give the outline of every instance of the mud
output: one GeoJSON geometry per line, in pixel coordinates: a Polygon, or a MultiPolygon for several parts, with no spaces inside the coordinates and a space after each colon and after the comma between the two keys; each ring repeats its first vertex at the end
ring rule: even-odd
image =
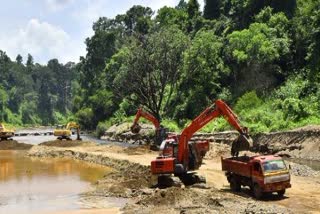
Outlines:
{"type": "Polygon", "coordinates": [[[33,145],[22,143],[20,143],[14,140],[6,140],[4,141],[0,141],[0,150],[26,150],[30,149],[33,145]]]}
{"type": "Polygon", "coordinates": [[[63,147],[69,147],[86,146],[90,146],[95,145],[97,144],[88,141],[72,140],[52,140],[54,141],[49,141],[41,143],[38,145],[46,146],[63,147]]]}
{"type": "Polygon", "coordinates": [[[155,213],[159,212],[176,213],[290,213],[290,210],[278,205],[270,205],[251,199],[244,200],[243,198],[230,193],[213,188],[206,189],[192,188],[194,187],[187,188],[183,188],[171,187],[163,190],[155,189],[151,193],[140,196],[134,204],[129,204],[122,210],[126,213],[155,213]]]}
{"type": "Polygon", "coordinates": [[[278,132],[266,134],[259,134],[254,137],[254,150],[258,152],[264,153],[268,153],[277,154],[292,158],[299,158],[307,160],[320,160],[320,126],[307,126],[301,128],[290,131],[282,132],[278,132]]]}
{"type": "MultiPolygon", "coordinates": [[[[123,209],[123,213],[155,213],[159,212],[180,213],[248,213],[252,212],[257,213],[290,213],[290,210],[280,205],[268,204],[247,197],[239,196],[229,192],[228,189],[215,188],[213,184],[203,185],[196,185],[189,187],[182,186],[182,188],[173,187],[165,189],[154,188],[155,180],[151,175],[149,165],[150,161],[156,156],[156,152],[144,153],[147,147],[137,148],[124,148],[108,146],[99,146],[83,148],[79,147],[63,148],[40,146],[35,146],[29,152],[29,156],[42,157],[67,157],[105,165],[113,168],[117,170],[97,182],[95,190],[85,194],[88,196],[97,196],[129,198],[131,199],[123,209]]],[[[217,150],[219,154],[229,151],[223,144],[222,148],[216,150],[212,149],[212,156],[217,150]]],[[[212,161],[210,157],[206,159],[212,161]]]]}
{"type": "MultiPolygon", "coordinates": [[[[206,176],[207,185],[195,185],[188,187],[174,187],[163,189],[154,188],[155,178],[151,176],[149,163],[157,156],[157,152],[150,151],[147,145],[127,148],[109,145],[82,144],[73,142],[71,146],[63,146],[60,141],[52,143],[48,142],[39,146],[35,146],[29,150],[28,155],[43,158],[52,157],[57,158],[66,157],[104,165],[117,169],[95,183],[95,190],[86,193],[86,197],[107,197],[126,198],[128,202],[122,211],[126,213],[220,213],[315,213],[320,209],[320,176],[318,172],[304,165],[288,162],[291,166],[292,182],[292,188],[288,189],[284,199],[272,194],[261,201],[254,200],[251,193],[246,187],[236,194],[230,191],[229,185],[221,169],[220,156],[230,156],[230,147],[226,141],[218,141],[218,136],[212,137],[205,135],[196,135],[196,140],[210,139],[210,149],[204,159],[204,163],[198,172],[201,176],[206,176]]],[[[316,138],[318,131],[313,127],[306,129],[301,129],[283,133],[269,134],[271,140],[264,141],[266,134],[256,138],[256,142],[261,142],[262,147],[257,147],[256,151],[266,148],[266,151],[280,154],[294,145],[301,143],[300,147],[289,151],[294,151],[289,156],[293,157],[294,152],[304,153],[305,157],[313,158],[318,156],[317,145],[313,141],[318,142],[316,138]],[[316,150],[311,153],[307,148],[316,150]]],[[[241,152],[240,154],[254,155],[259,153],[254,152],[241,152]]],[[[231,140],[235,133],[227,133],[231,140]]],[[[219,135],[219,139],[224,137],[219,135]]]]}

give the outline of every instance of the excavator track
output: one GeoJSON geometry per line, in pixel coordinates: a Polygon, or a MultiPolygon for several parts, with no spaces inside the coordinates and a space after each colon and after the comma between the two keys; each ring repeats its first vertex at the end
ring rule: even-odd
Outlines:
{"type": "Polygon", "coordinates": [[[206,179],[202,176],[200,176],[194,173],[186,173],[184,174],[179,176],[179,178],[181,181],[185,186],[189,186],[199,183],[206,183],[206,179]]]}
{"type": "Polygon", "coordinates": [[[169,175],[160,175],[159,177],[158,175],[158,180],[157,187],[160,188],[166,188],[174,186],[179,187],[181,186],[181,182],[178,180],[177,180],[173,177],[169,175]]]}
{"type": "Polygon", "coordinates": [[[158,176],[158,180],[157,187],[160,188],[166,188],[174,186],[177,187],[181,187],[182,185],[182,184],[186,186],[191,186],[195,184],[197,184],[206,183],[206,179],[202,176],[200,176],[195,173],[186,173],[181,175],[180,175],[177,177],[173,177],[169,175],[164,175],[158,176]]]}

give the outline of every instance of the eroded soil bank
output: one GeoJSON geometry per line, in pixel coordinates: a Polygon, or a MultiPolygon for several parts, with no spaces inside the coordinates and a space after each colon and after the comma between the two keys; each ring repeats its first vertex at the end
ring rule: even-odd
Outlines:
{"type": "MultiPolygon", "coordinates": [[[[295,130],[277,132],[256,134],[252,136],[254,144],[252,151],[255,152],[271,154],[277,154],[292,158],[297,158],[305,160],[320,160],[320,125],[310,125],[301,128],[293,129],[295,130]]],[[[117,126],[113,126],[108,129],[103,137],[104,139],[109,140],[120,141],[135,144],[146,144],[151,142],[154,131],[152,126],[147,124],[141,124],[142,129],[139,134],[132,134],[130,130],[130,123],[124,123],[117,126]]],[[[191,140],[197,141],[198,140],[208,140],[211,142],[223,143],[229,145],[238,137],[238,132],[234,131],[226,131],[228,132],[210,133],[195,133],[191,140]]]]}
{"type": "Polygon", "coordinates": [[[255,147],[255,151],[260,152],[272,153],[286,156],[292,158],[298,158],[306,160],[320,160],[320,126],[306,126],[306,127],[284,132],[277,132],[266,134],[261,134],[254,136],[255,147]]]}
{"type": "Polygon", "coordinates": [[[157,152],[149,151],[148,147],[126,148],[115,146],[98,146],[92,145],[72,147],[67,148],[63,147],[34,146],[29,152],[29,156],[44,157],[67,157],[105,165],[117,169],[97,182],[95,190],[87,193],[88,198],[91,196],[127,198],[128,202],[122,210],[125,213],[154,213],[158,212],[179,213],[298,213],[306,213],[317,212],[320,208],[320,189],[319,174],[308,168],[300,168],[299,163],[292,167],[297,170],[292,176],[292,188],[288,190],[285,198],[280,198],[275,195],[270,196],[261,201],[253,199],[248,189],[243,189],[241,193],[235,194],[230,191],[229,186],[225,177],[220,167],[220,155],[229,155],[230,149],[228,145],[212,143],[212,147],[205,159],[205,163],[198,173],[206,177],[207,185],[196,185],[189,187],[174,187],[163,189],[154,188],[155,180],[151,175],[149,167],[150,161],[157,156],[157,152]],[[305,173],[310,173],[307,177],[305,173]]]}
{"type": "Polygon", "coordinates": [[[20,143],[15,140],[3,140],[1,141],[0,142],[0,150],[26,150],[30,149],[33,145],[22,143],[20,143]]]}

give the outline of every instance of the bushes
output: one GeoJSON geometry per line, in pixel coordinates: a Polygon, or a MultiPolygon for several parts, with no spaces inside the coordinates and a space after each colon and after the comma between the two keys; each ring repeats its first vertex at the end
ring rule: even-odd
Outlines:
{"type": "Polygon", "coordinates": [[[82,108],[84,109],[80,109],[76,114],[76,117],[81,126],[90,127],[88,128],[93,128],[94,124],[92,123],[93,117],[94,116],[93,112],[91,108],[82,108]]]}
{"type": "Polygon", "coordinates": [[[168,131],[173,132],[179,132],[181,130],[176,122],[172,120],[166,119],[164,119],[161,123],[164,127],[168,129],[168,131]]]}
{"type": "Polygon", "coordinates": [[[111,127],[111,122],[109,121],[105,121],[103,122],[99,122],[96,128],[96,135],[99,139],[103,134],[104,136],[105,131],[110,127],[111,127]]]}
{"type": "Polygon", "coordinates": [[[248,126],[251,132],[266,132],[282,130],[286,130],[311,124],[320,124],[320,111],[319,98],[320,88],[317,84],[316,86],[310,84],[309,81],[299,76],[288,78],[283,86],[272,92],[270,97],[263,98],[259,98],[254,91],[245,94],[239,98],[235,106],[235,110],[245,126],[248,126]],[[310,90],[311,86],[313,90],[310,90]]]}

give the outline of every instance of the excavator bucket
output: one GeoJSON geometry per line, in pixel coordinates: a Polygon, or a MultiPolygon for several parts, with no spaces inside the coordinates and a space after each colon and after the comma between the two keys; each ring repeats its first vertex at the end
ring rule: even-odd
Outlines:
{"type": "Polygon", "coordinates": [[[137,123],[136,123],[130,127],[132,133],[136,134],[140,132],[141,128],[141,126],[137,123]]]}
{"type": "Polygon", "coordinates": [[[238,156],[239,152],[242,151],[246,151],[250,150],[253,146],[253,141],[251,137],[249,135],[241,134],[237,139],[233,141],[231,149],[231,155],[234,156],[238,156]]]}

